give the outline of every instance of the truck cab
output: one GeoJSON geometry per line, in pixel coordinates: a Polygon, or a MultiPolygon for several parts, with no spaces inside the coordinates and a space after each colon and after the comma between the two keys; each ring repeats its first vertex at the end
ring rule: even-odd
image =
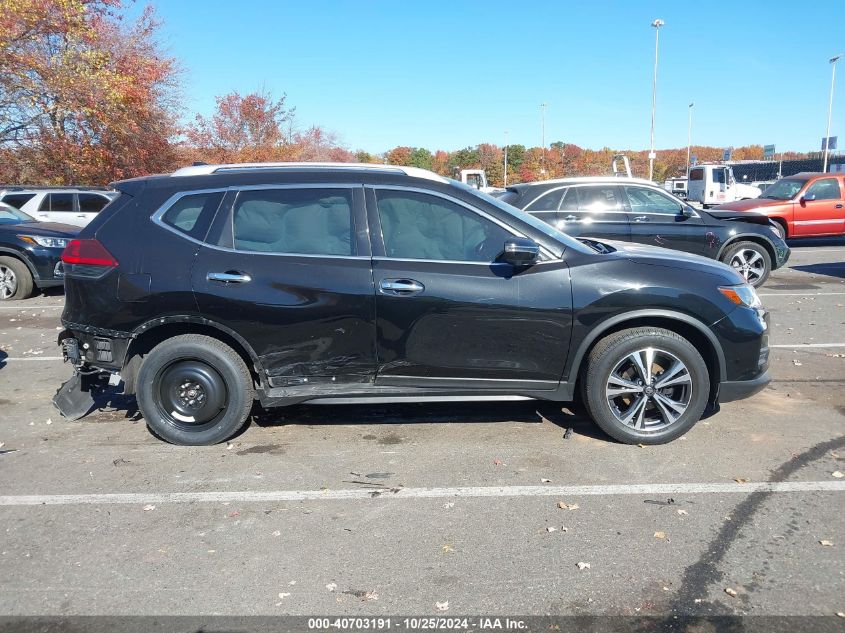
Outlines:
{"type": "Polygon", "coordinates": [[[727,165],[706,164],[696,166],[690,169],[688,187],[688,200],[699,202],[706,208],[720,204],[759,197],[761,192],[760,188],[736,182],[732,168],[727,165]]]}

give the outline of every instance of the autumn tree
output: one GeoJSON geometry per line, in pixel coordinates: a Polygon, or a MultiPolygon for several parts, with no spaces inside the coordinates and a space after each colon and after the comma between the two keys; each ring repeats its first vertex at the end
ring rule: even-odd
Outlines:
{"type": "Polygon", "coordinates": [[[170,141],[176,132],[178,94],[176,63],[162,52],[156,41],[159,26],[152,8],[146,8],[135,22],[126,24],[121,14],[124,7],[122,0],[3,0],[0,12],[0,149],[6,159],[0,163],[1,180],[59,184],[70,183],[103,184],[115,179],[165,170],[174,166],[175,155],[170,141]]]}

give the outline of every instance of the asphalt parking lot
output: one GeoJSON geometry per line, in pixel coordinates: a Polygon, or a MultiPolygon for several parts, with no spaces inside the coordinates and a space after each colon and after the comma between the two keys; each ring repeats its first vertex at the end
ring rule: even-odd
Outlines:
{"type": "Polygon", "coordinates": [[[688,614],[829,615],[845,611],[845,478],[845,378],[845,239],[795,242],[789,268],[775,272],[760,294],[773,315],[773,384],[753,399],[727,404],[674,444],[644,448],[614,443],[575,410],[550,403],[521,403],[365,406],[304,406],[258,413],[251,426],[227,445],[203,448],[170,447],[149,435],[130,398],[116,398],[80,422],[63,421],[49,400],[71,371],[59,360],[55,340],[63,298],[59,292],[0,308],[0,615],[147,614],[531,614],[621,615],[688,614]]]}

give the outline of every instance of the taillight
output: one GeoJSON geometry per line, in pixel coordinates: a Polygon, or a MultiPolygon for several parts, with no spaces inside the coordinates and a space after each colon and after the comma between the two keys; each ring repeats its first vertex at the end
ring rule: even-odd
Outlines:
{"type": "Polygon", "coordinates": [[[118,266],[118,262],[100,242],[95,239],[72,239],[62,253],[61,259],[64,264],[75,265],[97,266],[113,268],[118,266]]]}
{"type": "Polygon", "coordinates": [[[61,257],[65,275],[80,278],[97,279],[101,278],[118,266],[118,262],[100,242],[95,239],[72,239],[64,250],[61,257]]]}

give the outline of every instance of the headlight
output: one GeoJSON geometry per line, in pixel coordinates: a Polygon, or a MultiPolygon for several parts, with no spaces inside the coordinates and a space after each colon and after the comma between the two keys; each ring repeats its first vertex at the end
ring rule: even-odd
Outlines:
{"type": "Polygon", "coordinates": [[[19,235],[18,237],[22,240],[31,244],[49,248],[65,248],[70,240],[65,238],[47,237],[41,236],[19,235]]]}
{"type": "Polygon", "coordinates": [[[743,285],[720,287],[718,288],[721,293],[737,305],[742,305],[751,308],[758,308],[762,307],[762,303],[754,288],[748,284],[741,284],[743,285]]]}

